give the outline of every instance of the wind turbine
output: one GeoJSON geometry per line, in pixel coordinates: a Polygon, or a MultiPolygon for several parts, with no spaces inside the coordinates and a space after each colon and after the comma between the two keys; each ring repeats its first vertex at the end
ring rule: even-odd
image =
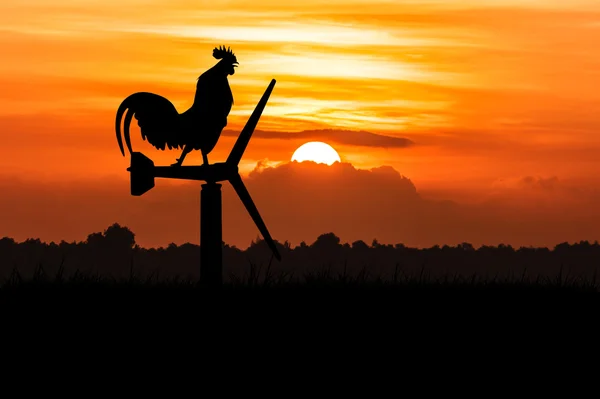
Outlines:
{"type": "Polygon", "coordinates": [[[131,152],[131,166],[127,169],[130,173],[131,196],[141,196],[155,186],[154,178],[167,178],[206,181],[201,185],[200,220],[200,246],[201,250],[200,283],[209,286],[217,286],[222,284],[222,203],[221,186],[218,182],[229,181],[256,225],[276,258],[280,261],[281,256],[262,218],[242,180],[238,170],[239,163],[260,118],[276,82],[273,78],[264,94],[245,125],[225,162],[198,166],[155,166],[153,161],[140,152],[131,152]]]}

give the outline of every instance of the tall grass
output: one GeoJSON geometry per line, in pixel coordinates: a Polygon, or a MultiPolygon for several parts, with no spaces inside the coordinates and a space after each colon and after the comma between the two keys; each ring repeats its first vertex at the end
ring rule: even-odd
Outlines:
{"type": "MultiPolygon", "coordinates": [[[[472,274],[466,275],[451,273],[438,277],[433,277],[423,268],[417,273],[407,273],[397,268],[392,276],[372,275],[366,266],[352,275],[345,269],[338,273],[327,267],[298,275],[292,272],[273,272],[270,266],[264,269],[251,262],[247,272],[241,275],[227,275],[223,285],[223,289],[324,289],[405,290],[505,291],[553,291],[599,293],[599,287],[595,273],[592,278],[570,275],[561,269],[559,274],[554,277],[540,276],[532,278],[523,273],[519,275],[512,274],[504,277],[472,274]]],[[[151,273],[144,277],[137,275],[132,267],[128,276],[118,278],[97,273],[83,273],[77,270],[68,274],[62,264],[54,275],[47,274],[42,265],[37,265],[31,278],[23,278],[17,269],[13,269],[9,277],[0,282],[0,292],[6,293],[25,288],[29,290],[37,288],[87,287],[129,289],[151,289],[202,290],[200,283],[189,276],[160,277],[157,273],[151,273]]]]}

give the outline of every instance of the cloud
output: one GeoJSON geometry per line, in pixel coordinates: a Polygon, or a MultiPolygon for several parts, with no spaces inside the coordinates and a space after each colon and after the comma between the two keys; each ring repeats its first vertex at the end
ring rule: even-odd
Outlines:
{"type": "MultiPolygon", "coordinates": [[[[554,182],[557,178],[541,178],[532,183],[527,179],[520,179],[534,185],[541,194],[532,198],[535,206],[540,196],[546,195],[552,207],[540,208],[536,211],[524,211],[519,201],[527,188],[523,187],[509,193],[514,201],[499,201],[495,203],[463,204],[445,200],[430,200],[422,196],[413,182],[392,167],[386,166],[369,169],[359,169],[348,163],[337,163],[331,166],[309,162],[281,164],[272,168],[262,164],[245,178],[246,184],[273,236],[282,241],[287,240],[296,244],[303,240],[309,243],[325,232],[335,232],[345,243],[361,239],[368,242],[375,238],[384,243],[402,243],[413,246],[428,246],[469,242],[475,245],[490,244],[534,245],[549,246],[568,240],[596,240],[600,234],[600,214],[594,212],[590,197],[581,194],[578,203],[556,201],[565,196],[560,193],[569,191],[570,185],[564,183],[558,195],[543,188],[554,182]]],[[[233,190],[225,183],[223,192],[224,204],[224,221],[239,234],[257,236],[257,231],[233,190]]]]}
{"type": "MultiPolygon", "coordinates": [[[[368,147],[395,148],[402,148],[414,145],[413,141],[407,138],[395,137],[373,133],[366,131],[336,130],[338,129],[321,129],[319,130],[306,130],[299,132],[286,132],[264,131],[256,130],[253,135],[254,138],[268,139],[303,140],[323,141],[341,144],[368,147]]],[[[222,132],[224,136],[232,136],[237,137],[240,133],[229,129],[222,132]]]]}
{"type": "Polygon", "coordinates": [[[545,190],[552,190],[556,186],[558,182],[558,177],[554,176],[547,178],[527,176],[520,180],[525,185],[545,190]]]}
{"type": "MultiPolygon", "coordinates": [[[[537,179],[519,177],[513,189],[499,189],[495,201],[467,204],[424,198],[411,180],[391,167],[385,166],[369,169],[359,169],[348,163],[337,163],[331,166],[309,162],[272,165],[266,161],[258,164],[256,169],[243,179],[272,236],[282,242],[287,240],[295,246],[302,241],[312,243],[321,233],[334,232],[344,242],[364,241],[370,243],[374,238],[383,243],[403,243],[409,246],[422,247],[469,242],[476,246],[498,244],[552,246],[564,241],[597,240],[600,235],[600,213],[595,211],[593,202],[599,195],[589,196],[587,191],[580,191],[577,196],[581,201],[561,204],[557,193],[569,191],[565,182],[562,189],[550,191],[543,187],[561,182],[553,177],[537,179]],[[524,210],[521,203],[527,190],[523,185],[533,185],[539,194],[532,203],[537,206],[524,210]],[[540,207],[534,202],[544,197],[553,207],[540,207]]],[[[140,197],[131,197],[127,180],[110,180],[76,181],[54,184],[5,178],[0,180],[0,220],[0,237],[8,236],[21,240],[31,237],[47,241],[84,240],[90,232],[101,231],[115,222],[133,229],[138,243],[144,246],[165,246],[171,243],[199,242],[199,218],[200,184],[157,179],[154,189],[140,197]]],[[[228,182],[223,182],[223,240],[245,249],[260,233],[228,182]]]]}
{"type": "Polygon", "coordinates": [[[551,191],[560,188],[562,182],[560,182],[557,176],[544,177],[527,175],[527,176],[497,179],[492,185],[496,188],[507,189],[522,189],[547,191],[551,191]]]}

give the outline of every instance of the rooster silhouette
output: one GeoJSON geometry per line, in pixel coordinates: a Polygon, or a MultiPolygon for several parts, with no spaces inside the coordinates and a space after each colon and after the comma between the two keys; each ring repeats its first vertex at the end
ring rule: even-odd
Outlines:
{"type": "Polygon", "coordinates": [[[121,103],[117,111],[115,126],[118,144],[123,155],[125,156],[121,134],[121,121],[126,110],[124,122],[124,133],[125,141],[130,153],[132,153],[130,137],[130,124],[133,117],[137,119],[141,132],[142,138],[158,149],[163,150],[167,147],[171,149],[183,149],[182,154],[172,166],[180,166],[188,153],[194,150],[201,150],[204,165],[208,165],[207,155],[213,150],[224,128],[227,124],[227,118],[233,104],[233,97],[227,76],[235,73],[234,69],[238,64],[235,54],[228,48],[221,46],[213,50],[213,57],[221,61],[198,77],[193,105],[186,111],[180,114],[169,100],[157,94],[146,92],[138,92],[130,95],[121,103]]]}

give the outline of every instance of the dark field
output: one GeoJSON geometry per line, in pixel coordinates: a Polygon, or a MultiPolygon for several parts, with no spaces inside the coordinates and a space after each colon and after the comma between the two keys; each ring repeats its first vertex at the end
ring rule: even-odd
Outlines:
{"type": "Polygon", "coordinates": [[[151,276],[144,278],[132,274],[126,278],[117,278],[76,272],[68,274],[61,270],[57,275],[47,275],[40,266],[31,278],[25,279],[15,270],[0,286],[0,300],[4,305],[27,306],[36,303],[42,307],[54,302],[69,306],[136,303],[140,305],[149,304],[157,301],[184,306],[207,299],[218,298],[223,305],[227,302],[272,300],[280,304],[298,302],[309,305],[312,300],[321,303],[329,301],[348,301],[381,302],[387,306],[403,303],[407,300],[418,300],[422,303],[433,300],[458,299],[550,300],[561,299],[594,299],[600,296],[600,288],[596,280],[560,274],[554,278],[540,277],[532,279],[524,275],[501,278],[487,278],[475,275],[468,276],[454,275],[435,277],[422,273],[418,275],[407,275],[399,274],[390,279],[369,276],[365,269],[356,275],[333,273],[328,269],[295,277],[255,272],[240,277],[232,276],[219,288],[202,286],[196,279],[174,277],[161,279],[151,276]]]}
{"type": "Polygon", "coordinates": [[[357,347],[384,357],[389,349],[403,352],[441,347],[458,349],[457,345],[477,351],[477,347],[498,348],[511,342],[527,347],[543,345],[554,348],[572,344],[597,330],[599,288],[595,281],[561,275],[553,279],[543,277],[530,281],[525,277],[486,279],[476,276],[451,276],[434,278],[425,274],[396,276],[395,281],[367,277],[367,272],[353,276],[324,271],[299,277],[279,278],[256,274],[228,281],[219,289],[202,288],[194,279],[125,277],[117,279],[82,273],[47,275],[39,268],[32,278],[22,279],[14,272],[0,287],[0,312],[10,331],[39,332],[41,338],[59,333],[61,342],[69,337],[82,341],[84,346],[110,341],[118,345],[134,345],[139,349],[176,346],[184,355],[189,347],[211,352],[251,346],[258,354],[301,349],[305,344],[314,348],[327,348],[356,353],[357,347]]]}
{"type": "Polygon", "coordinates": [[[38,239],[18,243],[9,238],[0,239],[0,305],[5,313],[14,310],[21,314],[74,315],[81,317],[104,315],[147,315],[153,318],[215,314],[244,317],[250,315],[271,321],[284,317],[322,317],[325,322],[333,320],[375,319],[406,323],[410,320],[435,317],[437,321],[462,314],[469,320],[492,319],[521,315],[527,322],[551,313],[558,320],[575,317],[578,313],[587,312],[586,320],[594,321],[596,316],[595,303],[599,293],[596,270],[600,262],[600,245],[596,243],[559,244],[554,248],[514,248],[504,245],[476,248],[468,244],[418,249],[398,245],[368,244],[361,241],[342,245],[334,234],[324,234],[311,245],[301,243],[298,247],[277,243],[283,258],[282,262],[272,261],[268,247],[260,240],[244,250],[224,245],[224,285],[216,290],[198,285],[200,246],[190,244],[154,249],[141,248],[135,244],[134,233],[115,224],[103,233],[90,234],[85,242],[42,243],[38,239]]]}

